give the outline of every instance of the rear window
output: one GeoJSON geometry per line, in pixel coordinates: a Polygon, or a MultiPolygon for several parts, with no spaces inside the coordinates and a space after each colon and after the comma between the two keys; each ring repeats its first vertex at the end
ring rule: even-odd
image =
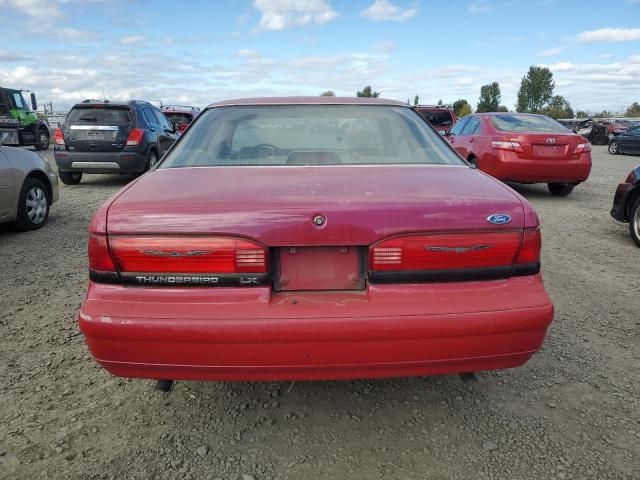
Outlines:
{"type": "Polygon", "coordinates": [[[169,121],[173,123],[180,124],[189,124],[192,120],[192,116],[188,114],[178,113],[167,113],[165,112],[164,114],[169,121]]]}
{"type": "Polygon", "coordinates": [[[232,106],[212,108],[201,114],[186,134],[164,158],[161,168],[205,166],[271,165],[386,164],[440,164],[463,165],[462,160],[450,149],[445,141],[422,121],[415,112],[407,107],[343,105],[278,105],[274,106],[232,106]]]}
{"type": "Polygon", "coordinates": [[[452,115],[449,111],[443,110],[426,110],[418,109],[417,111],[434,127],[449,127],[453,125],[453,120],[452,115]]]}
{"type": "Polygon", "coordinates": [[[506,114],[502,115],[491,116],[490,120],[493,126],[499,131],[514,132],[549,132],[566,133],[570,131],[560,123],[548,117],[544,116],[520,114],[506,114]]]}
{"type": "Polygon", "coordinates": [[[65,120],[66,123],[72,123],[106,125],[117,125],[130,123],[130,116],[128,108],[124,107],[98,107],[92,106],[90,107],[75,107],[70,111],[65,120]]]}

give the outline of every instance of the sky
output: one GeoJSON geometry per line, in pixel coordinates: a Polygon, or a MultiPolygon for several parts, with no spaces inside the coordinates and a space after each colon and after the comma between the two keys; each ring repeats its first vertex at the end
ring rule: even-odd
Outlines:
{"type": "Polygon", "coordinates": [[[259,96],[316,95],[330,89],[340,96],[352,96],[368,84],[383,97],[405,101],[419,94],[420,104],[451,103],[464,97],[475,109],[481,85],[495,81],[500,83],[503,104],[514,110],[519,83],[531,64],[550,67],[556,84],[554,93],[563,95],[576,110],[618,112],[640,98],[640,0],[351,0],[228,0],[224,1],[174,0],[0,0],[0,85],[36,91],[40,104],[51,101],[55,110],[63,110],[84,99],[106,97],[112,100],[140,99],[156,103],[204,106],[220,99],[259,96]]]}

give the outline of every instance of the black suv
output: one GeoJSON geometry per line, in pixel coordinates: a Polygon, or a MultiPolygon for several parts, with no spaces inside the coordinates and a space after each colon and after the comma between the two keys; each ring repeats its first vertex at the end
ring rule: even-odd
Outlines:
{"type": "Polygon", "coordinates": [[[54,154],[60,180],[67,185],[80,183],[83,173],[142,173],[153,167],[177,139],[176,128],[157,107],[146,101],[132,101],[120,103],[104,101],[87,100],[74,106],[68,114],[61,128],[56,129],[54,135],[54,154]]]}

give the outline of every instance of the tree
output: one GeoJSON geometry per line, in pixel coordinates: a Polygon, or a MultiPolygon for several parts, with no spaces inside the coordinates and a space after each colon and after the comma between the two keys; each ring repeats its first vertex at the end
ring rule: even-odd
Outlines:
{"type": "Polygon", "coordinates": [[[559,95],[554,95],[551,99],[546,107],[543,112],[546,115],[551,117],[555,119],[566,118],[574,118],[574,112],[570,104],[563,96],[559,95]]]}
{"type": "Polygon", "coordinates": [[[584,111],[578,111],[576,114],[576,118],[587,118],[590,116],[584,111]]]}
{"type": "Polygon", "coordinates": [[[464,103],[460,109],[459,113],[456,114],[458,118],[461,118],[471,114],[472,112],[471,106],[467,103],[464,103]]]}
{"type": "Polygon", "coordinates": [[[358,91],[356,95],[359,97],[378,98],[380,94],[379,92],[373,91],[372,92],[372,87],[369,85],[364,87],[362,91],[358,91]]]}
{"type": "Polygon", "coordinates": [[[414,98],[414,106],[420,105],[419,104],[419,96],[416,94],[414,98]]]}
{"type": "Polygon", "coordinates": [[[480,113],[483,112],[494,112],[498,111],[501,98],[501,94],[498,82],[493,82],[493,83],[481,86],[479,100],[476,111],[480,113]]]}
{"type": "Polygon", "coordinates": [[[520,88],[518,92],[516,109],[518,112],[533,113],[540,113],[552,98],[553,92],[555,85],[552,72],[547,67],[531,66],[527,74],[522,79],[520,88]]]}
{"type": "Polygon", "coordinates": [[[496,111],[499,112],[509,112],[509,110],[506,106],[502,105],[500,105],[497,109],[496,111]]]}
{"type": "Polygon", "coordinates": [[[471,107],[467,101],[466,99],[459,99],[453,103],[452,108],[456,116],[461,117],[460,113],[464,106],[467,105],[469,106],[468,110],[470,111],[467,114],[471,113],[471,107]]]}
{"type": "Polygon", "coordinates": [[[631,106],[628,107],[625,113],[626,118],[627,117],[640,117],[640,105],[638,102],[634,102],[631,106]]]}
{"type": "Polygon", "coordinates": [[[438,106],[442,106],[443,104],[442,100],[440,98],[437,104],[438,106]]]}
{"type": "Polygon", "coordinates": [[[321,93],[321,96],[330,96],[334,97],[336,96],[335,92],[331,90],[324,91],[326,92],[321,93]]]}

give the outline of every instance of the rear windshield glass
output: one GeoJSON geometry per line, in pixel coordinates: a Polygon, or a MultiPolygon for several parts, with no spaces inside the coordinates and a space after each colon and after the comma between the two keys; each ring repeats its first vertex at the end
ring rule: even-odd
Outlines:
{"type": "Polygon", "coordinates": [[[462,161],[439,135],[432,130],[409,108],[388,106],[331,105],[280,105],[276,106],[229,106],[209,109],[199,116],[187,133],[164,158],[161,168],[204,166],[271,165],[400,164],[442,164],[463,165],[462,161]]]}
{"type": "Polygon", "coordinates": [[[443,110],[436,111],[422,110],[417,110],[432,126],[437,127],[442,127],[451,126],[453,123],[452,116],[450,112],[443,110]]]}
{"type": "Polygon", "coordinates": [[[74,107],[67,116],[65,122],[68,123],[81,123],[103,125],[111,125],[126,124],[130,122],[129,110],[125,107],[74,107]]]}
{"type": "Polygon", "coordinates": [[[164,114],[170,122],[178,124],[189,124],[192,120],[192,119],[191,115],[187,114],[179,113],[164,113],[164,114]]]}
{"type": "Polygon", "coordinates": [[[511,132],[549,132],[566,133],[570,131],[560,123],[548,117],[543,116],[520,114],[507,114],[503,115],[490,116],[490,121],[497,130],[511,132]]]}

